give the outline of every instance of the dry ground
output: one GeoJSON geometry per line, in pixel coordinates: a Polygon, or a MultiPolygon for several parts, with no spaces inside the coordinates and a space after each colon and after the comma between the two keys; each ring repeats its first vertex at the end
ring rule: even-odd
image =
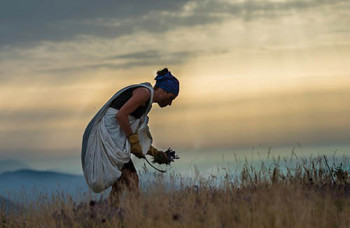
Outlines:
{"type": "Polygon", "coordinates": [[[241,170],[239,175],[233,175],[228,171],[220,176],[213,176],[205,178],[197,177],[194,181],[183,180],[178,176],[172,176],[179,184],[175,186],[168,186],[160,176],[148,187],[141,192],[124,192],[117,205],[104,200],[98,201],[92,201],[87,197],[84,203],[76,204],[68,197],[61,195],[57,195],[50,197],[44,197],[32,205],[28,205],[28,210],[6,212],[2,209],[0,227],[270,227],[350,227],[350,190],[348,170],[340,165],[328,168],[320,157],[311,161],[307,165],[303,161],[292,169],[288,168],[284,169],[276,163],[273,167],[256,169],[247,165],[241,170]]]}

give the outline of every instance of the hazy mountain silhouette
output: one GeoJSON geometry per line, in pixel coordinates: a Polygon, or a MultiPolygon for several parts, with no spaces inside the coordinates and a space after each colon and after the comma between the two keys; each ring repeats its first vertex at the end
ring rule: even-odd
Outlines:
{"type": "MultiPolygon", "coordinates": [[[[0,195],[1,195],[12,200],[17,199],[21,197],[34,198],[38,196],[43,193],[61,192],[68,193],[73,195],[79,192],[87,192],[88,190],[85,180],[83,176],[77,175],[65,174],[56,172],[48,171],[38,171],[26,169],[21,170],[1,173],[0,176],[0,195]]],[[[22,200],[14,200],[17,202],[22,200]]]]}
{"type": "Polygon", "coordinates": [[[0,173],[11,171],[13,171],[21,169],[29,169],[30,167],[26,164],[22,162],[15,160],[0,160],[0,173]]]}

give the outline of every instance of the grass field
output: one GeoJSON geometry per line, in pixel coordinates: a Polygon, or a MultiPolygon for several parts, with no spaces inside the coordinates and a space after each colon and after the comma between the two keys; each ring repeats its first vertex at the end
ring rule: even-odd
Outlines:
{"type": "Polygon", "coordinates": [[[300,159],[293,167],[285,167],[280,159],[268,168],[263,163],[259,168],[255,168],[246,163],[238,173],[230,171],[230,167],[223,169],[219,174],[203,177],[197,169],[195,178],[190,179],[174,174],[166,179],[160,175],[155,175],[151,183],[138,192],[132,192],[124,191],[118,205],[111,203],[104,199],[98,200],[92,200],[86,195],[83,203],[77,203],[69,196],[62,194],[43,196],[34,203],[21,210],[1,211],[0,227],[350,227],[350,191],[348,162],[345,158],[340,163],[327,166],[323,156],[307,160],[300,159]]]}

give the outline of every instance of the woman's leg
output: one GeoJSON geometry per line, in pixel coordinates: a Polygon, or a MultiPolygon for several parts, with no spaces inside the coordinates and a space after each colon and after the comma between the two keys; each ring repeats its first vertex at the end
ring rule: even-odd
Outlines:
{"type": "Polygon", "coordinates": [[[138,181],[139,181],[138,177],[137,172],[131,160],[130,161],[130,162],[125,164],[121,171],[122,171],[122,175],[112,187],[112,189],[109,198],[115,202],[116,203],[118,203],[119,197],[123,190],[134,191],[138,191],[138,181]]]}

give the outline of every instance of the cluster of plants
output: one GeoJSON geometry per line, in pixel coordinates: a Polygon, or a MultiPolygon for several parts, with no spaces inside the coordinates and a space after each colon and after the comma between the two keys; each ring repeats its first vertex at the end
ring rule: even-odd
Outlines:
{"type": "MultiPolygon", "coordinates": [[[[325,156],[307,159],[300,159],[292,163],[285,159],[276,158],[268,165],[262,162],[259,166],[254,166],[244,163],[240,170],[230,167],[219,167],[216,172],[203,176],[199,170],[195,168],[193,178],[185,177],[175,173],[168,175],[154,174],[147,184],[143,183],[141,191],[123,191],[118,201],[111,201],[103,195],[100,199],[93,199],[87,194],[78,202],[69,195],[62,193],[41,196],[38,200],[27,205],[22,210],[1,210],[0,227],[283,227],[350,227],[350,198],[349,162],[345,156],[339,163],[331,163],[325,156]]],[[[141,178],[150,172],[145,170],[140,173],[141,178]]]]}

